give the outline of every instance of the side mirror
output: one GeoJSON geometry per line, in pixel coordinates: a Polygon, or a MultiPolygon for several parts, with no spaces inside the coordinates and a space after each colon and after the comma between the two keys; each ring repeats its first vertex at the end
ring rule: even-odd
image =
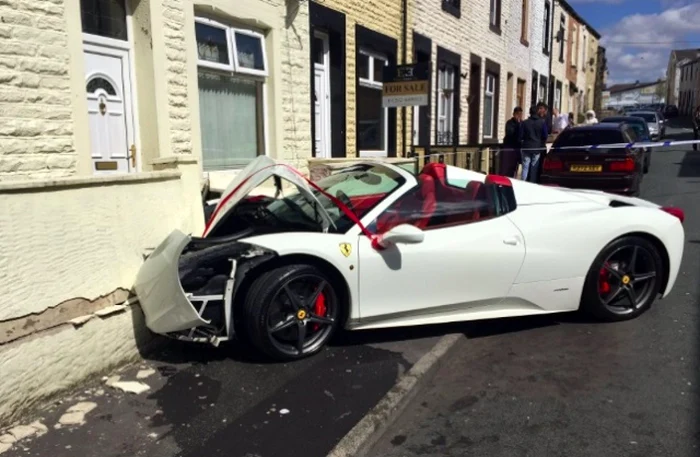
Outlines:
{"type": "Polygon", "coordinates": [[[409,244],[414,244],[421,243],[424,239],[424,231],[410,224],[402,224],[395,227],[389,231],[379,236],[373,240],[373,247],[378,250],[385,249],[392,245],[400,243],[409,244]]]}

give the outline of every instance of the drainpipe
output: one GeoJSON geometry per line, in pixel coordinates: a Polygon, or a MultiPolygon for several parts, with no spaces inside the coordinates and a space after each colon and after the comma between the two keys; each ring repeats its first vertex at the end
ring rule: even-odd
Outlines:
{"type": "MultiPolygon", "coordinates": [[[[407,0],[402,0],[402,64],[406,64],[407,62],[407,0]]],[[[401,157],[405,157],[407,149],[406,132],[406,117],[407,111],[405,105],[402,108],[402,145],[404,150],[402,152],[401,157]]]]}

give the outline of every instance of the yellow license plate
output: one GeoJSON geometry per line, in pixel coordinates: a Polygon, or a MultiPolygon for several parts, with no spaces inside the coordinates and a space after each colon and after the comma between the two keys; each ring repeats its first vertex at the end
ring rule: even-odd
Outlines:
{"type": "Polygon", "coordinates": [[[601,172],[602,170],[602,165],[571,165],[570,167],[570,171],[573,172],[601,172]]]}

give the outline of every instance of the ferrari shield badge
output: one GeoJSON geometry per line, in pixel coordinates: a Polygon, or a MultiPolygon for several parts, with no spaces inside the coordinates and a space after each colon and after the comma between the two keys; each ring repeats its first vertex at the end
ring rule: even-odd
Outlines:
{"type": "Polygon", "coordinates": [[[349,257],[352,251],[352,245],[349,243],[340,243],[339,245],[340,251],[345,257],[349,257]]]}

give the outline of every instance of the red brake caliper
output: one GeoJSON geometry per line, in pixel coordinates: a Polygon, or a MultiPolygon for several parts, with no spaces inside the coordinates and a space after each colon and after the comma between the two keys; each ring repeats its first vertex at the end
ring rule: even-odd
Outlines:
{"type": "MultiPolygon", "coordinates": [[[[325,296],[322,291],[317,298],[314,307],[314,314],[321,317],[325,317],[326,311],[327,310],[325,302],[325,296]]],[[[312,329],[316,332],[319,328],[319,324],[313,324],[312,329]]]]}
{"type": "Polygon", "coordinates": [[[599,293],[604,294],[609,293],[611,289],[610,283],[609,282],[610,274],[607,270],[605,266],[600,270],[599,279],[599,293]]]}

